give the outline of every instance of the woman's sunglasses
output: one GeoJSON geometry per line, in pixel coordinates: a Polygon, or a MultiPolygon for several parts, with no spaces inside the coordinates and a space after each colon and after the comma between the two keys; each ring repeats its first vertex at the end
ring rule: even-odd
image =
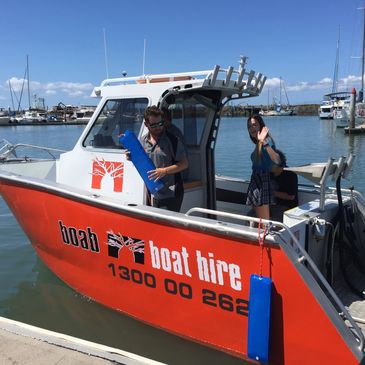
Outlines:
{"type": "Polygon", "coordinates": [[[148,126],[149,128],[154,129],[160,127],[162,127],[164,125],[165,121],[161,120],[161,121],[156,123],[150,124],[148,126]]]}

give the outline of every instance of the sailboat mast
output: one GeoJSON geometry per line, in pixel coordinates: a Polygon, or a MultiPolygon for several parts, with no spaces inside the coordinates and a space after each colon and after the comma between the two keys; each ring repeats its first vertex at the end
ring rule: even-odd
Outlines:
{"type": "Polygon", "coordinates": [[[30,81],[29,68],[29,58],[27,54],[27,78],[28,94],[28,103],[29,109],[31,108],[30,95],[30,83],[29,79],[30,81]]]}
{"type": "Polygon", "coordinates": [[[11,83],[11,82],[12,81],[8,80],[10,94],[11,96],[12,106],[12,110],[15,111],[14,103],[13,94],[11,83]]]}
{"type": "Polygon", "coordinates": [[[360,98],[358,98],[362,101],[363,101],[364,87],[364,70],[365,44],[365,0],[364,1],[364,5],[363,10],[364,14],[363,19],[363,35],[362,54],[362,58],[361,56],[362,62],[361,81],[361,85],[360,98]]]}
{"type": "Polygon", "coordinates": [[[334,93],[338,91],[338,77],[339,59],[339,54],[340,36],[340,25],[338,28],[338,35],[336,51],[336,58],[334,72],[333,80],[332,93],[334,93]]]}

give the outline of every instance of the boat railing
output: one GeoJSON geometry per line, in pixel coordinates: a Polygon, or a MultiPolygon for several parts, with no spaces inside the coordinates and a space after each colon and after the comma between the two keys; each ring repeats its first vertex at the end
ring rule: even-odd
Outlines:
{"type": "Polygon", "coordinates": [[[212,73],[212,70],[206,70],[202,71],[195,71],[191,72],[173,73],[163,74],[145,75],[129,77],[113,78],[103,80],[100,87],[110,86],[114,85],[123,84],[121,85],[145,81],[145,83],[150,83],[151,80],[156,79],[163,79],[167,82],[172,81],[176,78],[193,77],[197,77],[202,76],[205,78],[212,73]]]}
{"type": "Polygon", "coordinates": [[[333,304],[337,306],[338,314],[343,320],[347,320],[350,324],[354,332],[359,343],[360,352],[364,350],[365,339],[363,333],[357,324],[331,286],[320,271],[317,266],[292,232],[288,226],[281,222],[266,220],[248,216],[202,208],[194,207],[184,214],[190,216],[195,213],[206,214],[212,216],[219,216],[247,222],[251,225],[254,223],[258,223],[262,222],[268,228],[268,232],[273,235],[277,235],[281,237],[281,242],[287,246],[290,250],[294,249],[299,254],[296,260],[298,263],[303,265],[306,263],[312,271],[316,276],[319,283],[326,291],[329,298],[333,304]],[[278,228],[283,228],[289,235],[291,239],[289,244],[282,236],[281,232],[276,229],[278,228]],[[271,229],[275,226],[275,230],[271,229]]]}
{"type": "Polygon", "coordinates": [[[9,158],[16,159],[20,158],[25,159],[34,159],[28,156],[20,157],[18,156],[17,151],[22,148],[27,148],[35,150],[40,151],[46,152],[52,159],[56,159],[57,157],[55,153],[63,153],[67,151],[65,150],[40,146],[28,144],[21,143],[13,144],[4,139],[0,141],[0,161],[5,161],[11,159],[9,158]]]}
{"type": "Polygon", "coordinates": [[[196,81],[196,78],[203,77],[203,87],[222,88],[229,88],[236,89],[238,93],[242,94],[243,92],[252,96],[256,96],[260,94],[266,81],[266,77],[261,73],[257,73],[251,69],[248,73],[245,68],[246,65],[247,57],[241,55],[238,69],[234,69],[234,67],[230,66],[226,69],[222,68],[218,65],[215,66],[213,70],[198,71],[178,73],[174,73],[151,75],[145,75],[133,77],[128,77],[114,78],[103,80],[100,87],[94,89],[95,96],[101,96],[101,88],[104,87],[116,85],[126,85],[131,83],[148,84],[152,82],[187,81],[192,82],[196,81]],[[247,79],[243,79],[246,75],[247,79]]]}

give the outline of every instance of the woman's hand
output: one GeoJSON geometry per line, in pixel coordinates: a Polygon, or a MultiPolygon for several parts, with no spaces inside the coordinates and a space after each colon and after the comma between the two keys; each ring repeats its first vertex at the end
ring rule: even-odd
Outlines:
{"type": "Polygon", "coordinates": [[[147,172],[149,179],[154,181],[155,182],[159,180],[165,176],[167,175],[167,169],[165,168],[156,168],[155,170],[151,170],[147,172]]]}
{"type": "Polygon", "coordinates": [[[264,127],[263,127],[261,131],[258,132],[257,137],[258,142],[263,143],[264,143],[265,140],[268,134],[269,130],[266,126],[264,127]]]}

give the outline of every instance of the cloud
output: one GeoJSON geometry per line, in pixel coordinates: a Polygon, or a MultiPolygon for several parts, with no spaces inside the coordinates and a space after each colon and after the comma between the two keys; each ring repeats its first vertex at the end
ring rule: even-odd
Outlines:
{"type": "Polygon", "coordinates": [[[350,75],[345,78],[340,79],[340,83],[347,86],[347,85],[351,85],[360,83],[361,81],[361,76],[358,76],[350,75]]]}
{"type": "Polygon", "coordinates": [[[76,91],[69,91],[69,95],[74,97],[79,96],[85,95],[84,94],[84,92],[79,90],[74,90],[76,91]]]}
{"type": "MultiPolygon", "coordinates": [[[[305,81],[301,81],[294,84],[285,84],[286,91],[291,92],[300,92],[314,90],[322,90],[327,93],[332,87],[333,81],[330,77],[325,77],[318,81],[313,83],[305,81]]],[[[361,80],[361,76],[348,75],[347,77],[339,79],[337,87],[339,91],[343,91],[348,90],[353,87],[358,88],[360,87],[361,80]]],[[[268,79],[265,84],[265,88],[274,89],[279,89],[280,85],[280,78],[274,77],[275,78],[268,79]]]]}
{"type": "MultiPolygon", "coordinates": [[[[94,85],[90,83],[85,83],[67,82],[63,81],[42,83],[37,81],[30,81],[30,89],[32,94],[39,94],[54,95],[60,93],[67,97],[89,96],[94,88],[94,85]]],[[[20,78],[13,77],[6,81],[6,85],[10,84],[12,89],[15,93],[20,94],[23,89],[23,95],[27,90],[27,80],[20,78]]],[[[3,84],[1,88],[5,88],[3,84]]]]}
{"type": "Polygon", "coordinates": [[[64,82],[51,82],[46,84],[45,83],[44,88],[47,90],[55,90],[59,89],[68,90],[78,90],[91,92],[94,87],[91,83],[84,83],[64,82]]]}

